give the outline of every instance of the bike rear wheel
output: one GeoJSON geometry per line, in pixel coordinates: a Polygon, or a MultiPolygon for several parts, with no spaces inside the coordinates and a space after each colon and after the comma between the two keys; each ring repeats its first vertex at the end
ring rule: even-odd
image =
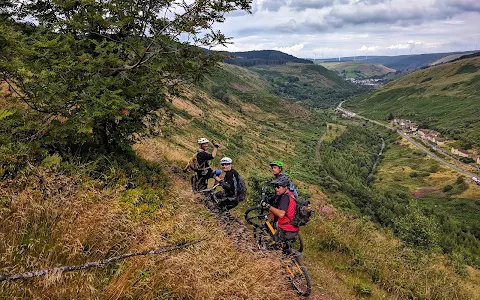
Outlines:
{"type": "Polygon", "coordinates": [[[293,288],[296,290],[299,295],[304,296],[309,296],[311,292],[311,281],[305,265],[304,265],[299,256],[300,255],[290,254],[285,259],[285,268],[288,276],[293,288]]]}
{"type": "Polygon", "coordinates": [[[304,246],[302,237],[299,232],[297,235],[297,237],[294,241],[290,242],[290,247],[291,247],[299,252],[303,252],[304,246]]]}
{"type": "Polygon", "coordinates": [[[267,214],[267,213],[263,207],[259,206],[255,206],[247,209],[244,216],[247,223],[254,226],[255,227],[263,226],[264,225],[267,214]]]}
{"type": "Polygon", "coordinates": [[[263,228],[261,227],[254,227],[253,230],[254,236],[258,249],[263,250],[271,250],[275,243],[272,236],[263,228]]]}

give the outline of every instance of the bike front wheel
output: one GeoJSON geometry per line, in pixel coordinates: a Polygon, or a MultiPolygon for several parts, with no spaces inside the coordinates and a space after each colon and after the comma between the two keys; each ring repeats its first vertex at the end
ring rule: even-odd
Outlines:
{"type": "Polygon", "coordinates": [[[285,266],[286,272],[293,287],[300,296],[309,296],[311,292],[311,281],[306,267],[303,263],[298,255],[290,254],[285,259],[285,266]]]}

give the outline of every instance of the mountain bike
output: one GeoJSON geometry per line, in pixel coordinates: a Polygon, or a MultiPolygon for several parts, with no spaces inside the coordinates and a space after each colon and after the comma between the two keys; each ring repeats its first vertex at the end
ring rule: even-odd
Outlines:
{"type": "MultiPolygon", "coordinates": [[[[247,209],[245,213],[245,221],[253,227],[254,238],[259,249],[266,250],[270,250],[281,249],[284,255],[283,262],[286,272],[293,287],[299,295],[308,296],[311,292],[311,281],[306,268],[301,259],[301,253],[303,250],[303,241],[300,233],[297,234],[297,238],[293,241],[283,242],[282,243],[276,242],[274,237],[276,230],[269,218],[269,214],[268,210],[259,205],[247,209]]],[[[262,201],[267,202],[271,195],[268,195],[267,190],[269,183],[265,182],[262,188],[262,201]]]]}
{"type": "MultiPolygon", "coordinates": [[[[267,243],[272,240],[275,230],[272,224],[268,219],[269,214],[267,210],[260,206],[255,206],[247,209],[245,213],[245,218],[248,224],[253,225],[254,237],[257,242],[257,246],[261,249],[265,249],[265,240],[267,240],[267,243]]],[[[299,232],[295,241],[291,241],[291,247],[299,252],[303,252],[304,246],[302,237],[299,232]]],[[[270,185],[270,181],[265,181],[262,187],[261,193],[261,197],[262,201],[267,202],[274,194],[266,192],[270,185]]]]}
{"type": "Polygon", "coordinates": [[[303,242],[300,235],[298,233],[297,240],[279,243],[275,241],[274,237],[276,230],[268,218],[268,212],[262,206],[255,206],[248,209],[245,214],[245,218],[248,224],[252,225],[254,233],[254,237],[257,243],[258,248],[264,250],[276,250],[281,249],[284,255],[283,262],[286,272],[293,287],[300,296],[308,296],[311,292],[311,281],[306,268],[301,259],[301,252],[296,249],[303,250],[303,242]]]}
{"type": "Polygon", "coordinates": [[[201,199],[205,206],[211,210],[218,209],[220,209],[219,204],[220,203],[216,196],[215,190],[220,185],[216,184],[211,187],[212,188],[204,189],[197,192],[200,194],[201,199]]]}
{"type": "Polygon", "coordinates": [[[203,178],[200,177],[196,171],[191,177],[190,179],[192,190],[192,191],[194,194],[206,189],[207,189],[207,187],[208,181],[207,181],[203,178]]]}
{"type": "MultiPolygon", "coordinates": [[[[276,230],[273,224],[269,219],[269,215],[268,211],[259,205],[252,207],[248,208],[245,213],[245,219],[248,224],[252,225],[255,240],[259,249],[268,250],[268,244],[273,240],[276,230]]],[[[304,246],[302,236],[298,232],[297,237],[294,241],[290,242],[290,246],[294,249],[299,252],[303,252],[304,246]]]]}

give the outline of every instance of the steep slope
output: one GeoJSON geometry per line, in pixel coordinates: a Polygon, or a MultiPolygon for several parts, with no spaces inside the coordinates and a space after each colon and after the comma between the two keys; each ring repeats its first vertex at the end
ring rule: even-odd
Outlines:
{"type": "Polygon", "coordinates": [[[359,98],[348,103],[347,106],[361,114],[378,119],[385,119],[391,112],[395,117],[411,119],[429,128],[436,129],[455,138],[459,138],[480,145],[480,57],[474,57],[453,62],[415,72],[392,82],[368,96],[359,98]]]}
{"type": "Polygon", "coordinates": [[[333,107],[343,100],[349,97],[360,93],[367,90],[365,87],[359,86],[351,83],[345,80],[332,71],[328,70],[324,67],[319,65],[290,64],[279,66],[271,66],[255,67],[250,69],[259,74],[272,85],[274,93],[280,96],[298,101],[315,108],[328,108],[333,107]]]}
{"type": "MultiPolygon", "coordinates": [[[[286,162],[287,171],[303,197],[308,194],[318,215],[302,231],[306,246],[304,257],[311,275],[314,289],[312,297],[326,298],[353,299],[370,295],[376,299],[392,297],[405,298],[412,295],[425,298],[425,290],[441,299],[477,297],[479,289],[473,288],[477,294],[467,292],[465,286],[470,283],[474,273],[464,282],[452,269],[436,265],[442,258],[438,257],[420,262],[416,258],[424,255],[399,243],[390,231],[377,230],[371,222],[339,212],[330,203],[350,202],[347,197],[358,197],[358,201],[367,201],[363,192],[334,195],[336,199],[326,199],[322,191],[334,188],[331,180],[341,180],[336,190],[351,189],[358,184],[342,180],[340,170],[347,170],[346,178],[354,177],[349,172],[354,168],[369,171],[359,157],[371,157],[378,149],[369,149],[368,144],[376,143],[376,139],[366,137],[367,145],[357,139],[360,135],[355,131],[348,133],[353,140],[346,145],[339,141],[334,142],[340,148],[329,153],[319,152],[319,162],[315,152],[324,148],[325,140],[320,146],[319,141],[328,127],[325,121],[334,122],[331,116],[316,113],[267,92],[263,89],[269,85],[254,73],[238,67],[224,65],[219,72],[210,76],[196,97],[185,99],[173,105],[189,114],[186,121],[179,124],[182,129],[168,132],[166,136],[148,140],[137,146],[139,151],[152,159],[164,155],[171,156],[175,161],[183,157],[183,164],[195,148],[194,140],[199,136],[213,137],[222,144],[219,154],[234,158],[234,167],[252,183],[259,182],[269,177],[268,162],[273,159],[280,159],[286,162]],[[220,86],[227,91],[227,100],[220,104],[207,95],[220,86]],[[324,178],[320,170],[325,169],[331,170],[333,178],[324,178]],[[332,161],[327,164],[327,156],[340,158],[338,164],[332,161]],[[351,158],[350,162],[341,160],[345,156],[351,158]],[[444,279],[452,283],[446,287],[444,279]]],[[[241,216],[247,206],[258,198],[254,185],[250,185],[251,192],[250,201],[235,209],[234,213],[241,216]]],[[[354,125],[361,132],[363,127],[354,125]]]]}
{"type": "Polygon", "coordinates": [[[376,76],[380,76],[397,71],[379,64],[373,64],[358,62],[327,62],[325,63],[318,63],[321,65],[342,75],[348,78],[355,78],[362,79],[371,77],[376,76]]]}

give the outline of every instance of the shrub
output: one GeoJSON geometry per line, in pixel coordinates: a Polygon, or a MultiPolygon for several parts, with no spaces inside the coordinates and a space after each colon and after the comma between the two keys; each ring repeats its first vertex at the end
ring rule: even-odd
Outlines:
{"type": "Polygon", "coordinates": [[[372,293],[372,288],[371,284],[361,282],[356,284],[355,283],[354,288],[355,292],[359,295],[371,295],[372,293]]]}
{"type": "Polygon", "coordinates": [[[453,186],[451,185],[447,185],[443,188],[443,192],[448,192],[452,190],[453,188],[453,186]]]}
{"type": "Polygon", "coordinates": [[[430,249],[437,245],[439,236],[439,234],[437,230],[438,226],[437,222],[433,218],[425,216],[418,207],[410,205],[407,208],[407,212],[404,216],[398,217],[394,220],[394,227],[399,237],[409,245],[421,248],[430,249]]]}

